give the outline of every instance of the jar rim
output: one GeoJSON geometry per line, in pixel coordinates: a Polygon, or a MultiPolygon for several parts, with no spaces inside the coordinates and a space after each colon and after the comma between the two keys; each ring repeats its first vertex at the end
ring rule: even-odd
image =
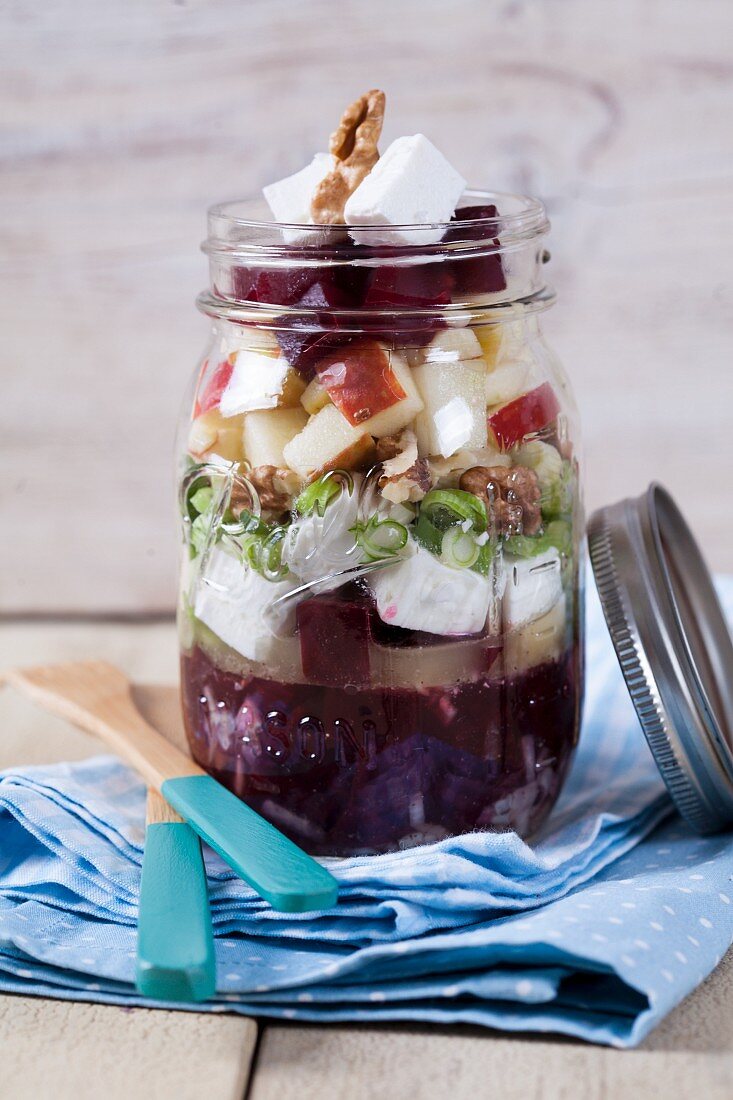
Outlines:
{"type": "MultiPolygon", "coordinates": [[[[497,216],[451,220],[447,222],[411,223],[389,226],[390,230],[410,232],[414,242],[396,246],[377,243],[367,246],[376,258],[381,254],[406,256],[476,245],[477,241],[501,237],[501,251],[548,232],[549,224],[544,204],[537,198],[522,194],[468,188],[463,192],[459,209],[474,206],[495,206],[497,216]],[[450,230],[450,241],[434,240],[435,230],[442,230],[441,238],[450,230]]],[[[270,211],[263,198],[256,196],[213,204],[208,210],[208,237],[201,247],[208,255],[265,252],[273,256],[290,256],[301,250],[305,253],[344,252],[343,235],[350,227],[279,221],[261,214],[270,211]],[[300,238],[296,247],[285,242],[283,232],[297,232],[300,238]]],[[[361,242],[385,233],[385,225],[358,225],[361,242]]],[[[347,244],[356,253],[364,250],[364,244],[357,245],[347,244]]]]}

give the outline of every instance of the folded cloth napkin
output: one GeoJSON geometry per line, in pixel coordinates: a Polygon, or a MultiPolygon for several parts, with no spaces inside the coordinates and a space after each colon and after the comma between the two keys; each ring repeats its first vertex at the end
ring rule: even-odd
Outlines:
{"type": "MultiPolygon", "coordinates": [[[[396,854],[325,861],[341,883],[339,906],[321,914],[275,914],[212,853],[206,852],[220,983],[216,1000],[190,1008],[322,1021],[416,1020],[562,1033],[617,1046],[633,1046],[715,967],[733,939],[733,834],[699,839],[674,814],[624,688],[594,590],[588,606],[588,680],[584,726],[576,761],[559,803],[542,832],[528,846],[513,834],[471,834],[396,854]]],[[[127,1004],[147,1004],[134,991],[136,909],[144,833],[144,788],[134,774],[113,757],[99,757],[79,764],[13,769],[0,774],[0,990],[127,1004]]],[[[733,579],[720,583],[725,604],[733,619],[733,579]]]]}

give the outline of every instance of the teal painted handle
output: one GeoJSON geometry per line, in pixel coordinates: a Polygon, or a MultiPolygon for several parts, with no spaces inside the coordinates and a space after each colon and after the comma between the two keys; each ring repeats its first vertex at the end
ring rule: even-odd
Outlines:
{"type": "Polygon", "coordinates": [[[338,884],[331,874],[263,818],[210,776],[197,775],[168,779],[162,784],[161,792],[165,798],[192,827],[250,886],[276,910],[287,912],[301,912],[331,908],[336,904],[338,897],[338,884]]]}
{"type": "Polygon", "coordinates": [[[216,992],[216,979],[214,946],[205,869],[198,836],[183,822],[150,823],[146,830],[139,907],[136,987],[145,996],[168,1001],[204,1001],[216,992]]]}

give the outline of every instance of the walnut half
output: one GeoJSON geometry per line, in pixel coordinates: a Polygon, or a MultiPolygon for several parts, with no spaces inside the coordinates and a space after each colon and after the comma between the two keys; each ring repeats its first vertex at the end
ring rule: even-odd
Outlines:
{"type": "Polygon", "coordinates": [[[459,481],[459,488],[473,494],[483,501],[486,506],[490,522],[495,525],[496,533],[502,535],[535,535],[539,530],[542,522],[540,504],[541,492],[536,474],[533,470],[523,466],[506,467],[502,466],[474,466],[463,473],[459,481]]]}
{"type": "MultiPolygon", "coordinates": [[[[299,485],[297,477],[292,471],[269,465],[263,465],[254,468],[245,476],[257,492],[263,513],[283,513],[291,507],[292,498],[299,485]]],[[[230,499],[230,508],[237,519],[244,508],[251,509],[252,501],[246,490],[235,480],[230,499]]]]}
{"type": "Polygon", "coordinates": [[[377,162],[379,155],[377,147],[383,124],[386,100],[385,92],[373,88],[353,102],[343,114],[338,127],[331,136],[329,148],[336,161],[333,168],[316,187],[311,203],[311,216],[314,224],[344,225],[344,208],[348,199],[377,162]]]}

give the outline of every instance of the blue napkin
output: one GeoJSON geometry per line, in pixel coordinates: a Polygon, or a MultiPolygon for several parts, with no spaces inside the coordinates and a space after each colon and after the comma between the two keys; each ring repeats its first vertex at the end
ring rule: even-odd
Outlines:
{"type": "MultiPolygon", "coordinates": [[[[635,717],[592,590],[588,610],[588,687],[584,728],[575,764],[561,799],[543,831],[528,846],[513,834],[474,834],[391,855],[325,861],[341,883],[339,907],[321,914],[285,915],[271,911],[212,853],[206,853],[220,982],[216,1001],[194,1009],[329,1022],[401,1020],[474,1023],[506,1030],[556,1032],[618,1046],[633,1046],[715,967],[733,939],[733,835],[699,839],[674,814],[635,717]]],[[[134,774],[113,757],[99,757],[82,763],[8,770],[0,776],[0,990],[124,1004],[148,1004],[134,990],[136,911],[144,833],[144,788],[134,774]]],[[[720,583],[725,604],[733,618],[733,580],[720,583]]]]}

